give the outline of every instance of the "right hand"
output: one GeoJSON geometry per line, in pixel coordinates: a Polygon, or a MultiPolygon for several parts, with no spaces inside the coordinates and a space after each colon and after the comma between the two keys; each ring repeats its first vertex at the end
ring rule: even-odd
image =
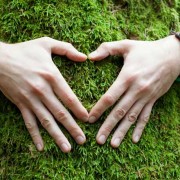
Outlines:
{"type": "Polygon", "coordinates": [[[71,44],[59,41],[47,37],[16,44],[8,44],[0,43],[0,89],[6,97],[12,101],[17,106],[21,112],[27,128],[38,150],[41,151],[44,149],[44,144],[37,125],[36,116],[42,125],[49,133],[63,152],[68,152],[71,150],[71,146],[67,139],[59,128],[55,120],[59,121],[69,132],[78,144],[82,144],[86,141],[86,137],[71,115],[58,99],[59,98],[74,114],[78,118],[84,121],[88,121],[88,112],[82,105],[65,80],[53,62],[51,57],[51,53],[67,56],[70,60],[82,62],[88,59],[86,55],[77,51],[71,44]]]}
{"type": "Polygon", "coordinates": [[[167,92],[179,74],[180,72],[180,43],[175,36],[168,36],[168,37],[155,41],[146,41],[126,40],[111,42],[107,42],[100,45],[98,49],[90,54],[89,57],[92,61],[100,61],[110,55],[123,55],[124,59],[124,64],[117,78],[112,85],[92,109],[89,114],[89,122],[94,123],[108,108],[114,104],[116,104],[115,106],[105,120],[96,137],[98,144],[104,144],[113,129],[117,126],[117,128],[114,133],[111,142],[111,146],[115,148],[119,147],[126,134],[132,125],[137,121],[132,137],[133,142],[136,143],[139,141],[145,127],[148,122],[154,103],[167,92]]]}

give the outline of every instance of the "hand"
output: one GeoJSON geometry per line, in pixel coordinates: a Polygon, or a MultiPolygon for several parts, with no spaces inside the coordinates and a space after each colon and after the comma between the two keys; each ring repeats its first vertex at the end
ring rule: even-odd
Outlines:
{"type": "Polygon", "coordinates": [[[102,43],[98,49],[90,54],[89,57],[92,61],[99,61],[110,55],[123,55],[124,59],[124,65],[120,73],[114,83],[104,95],[100,99],[90,112],[89,117],[89,122],[93,123],[101,116],[105,110],[117,102],[117,104],[108,116],[98,132],[96,139],[99,144],[104,144],[112,129],[121,121],[121,122],[112,137],[111,144],[115,148],[119,146],[125,135],[133,123],[137,122],[132,137],[134,143],[138,142],[149,119],[152,108],[156,100],[168,91],[174,81],[180,73],[180,43],[173,35],[157,41],[147,42],[143,41],[125,40],[114,42],[102,43]]]}
{"type": "Polygon", "coordinates": [[[36,121],[36,117],[38,118],[42,125],[49,133],[63,152],[68,152],[71,150],[71,146],[67,139],[59,128],[55,120],[56,119],[66,128],[78,144],[83,144],[86,140],[85,135],[70,114],[58,99],[59,98],[67,107],[71,109],[75,116],[84,121],[88,121],[88,113],[70,88],[53,62],[51,58],[51,53],[68,56],[67,57],[72,60],[82,62],[86,60],[87,56],[77,51],[71,44],[45,37],[42,38],[22,43],[14,44],[8,44],[0,43],[0,89],[4,94],[8,98],[18,107],[21,112],[27,128],[38,150],[42,152],[44,145],[36,121]]]}

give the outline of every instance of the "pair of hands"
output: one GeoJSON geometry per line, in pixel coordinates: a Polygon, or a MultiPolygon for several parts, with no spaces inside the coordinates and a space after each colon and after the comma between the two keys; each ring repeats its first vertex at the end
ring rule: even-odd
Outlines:
{"type": "Polygon", "coordinates": [[[132,137],[134,143],[138,142],[142,134],[144,128],[148,121],[153,106],[156,100],[168,91],[174,81],[180,72],[180,45],[177,39],[173,36],[168,37],[157,41],[147,42],[143,41],[125,40],[113,42],[109,42],[101,44],[98,49],[89,55],[89,59],[93,61],[98,61],[103,59],[110,55],[123,55],[124,59],[124,65],[120,73],[115,81],[109,89],[101,98],[88,114],[86,110],[68,85],[63,77],[53,62],[51,57],[51,53],[65,56],[74,61],[82,62],[88,59],[86,55],[78,51],[69,43],[58,41],[47,37],[16,44],[0,44],[0,89],[8,99],[9,99],[18,107],[21,112],[27,128],[38,150],[42,151],[44,147],[43,141],[39,131],[36,119],[37,118],[52,137],[63,152],[69,152],[71,149],[71,145],[58,126],[56,120],[60,122],[69,132],[78,144],[82,144],[86,141],[86,137],[71,115],[63,105],[66,105],[73,113],[76,117],[84,122],[94,123],[109,107],[116,103],[116,105],[104,122],[99,131],[96,138],[99,144],[104,144],[113,128],[120,122],[112,138],[111,143],[112,147],[118,147],[131,125],[137,121],[132,137]]]}

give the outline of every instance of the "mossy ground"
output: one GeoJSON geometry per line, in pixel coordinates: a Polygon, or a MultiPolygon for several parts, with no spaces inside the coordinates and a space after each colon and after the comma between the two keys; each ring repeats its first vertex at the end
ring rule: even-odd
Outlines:
{"type": "MultiPolygon", "coordinates": [[[[103,146],[96,145],[95,137],[97,132],[108,112],[106,112],[98,122],[93,125],[85,124],[78,122],[84,131],[87,137],[87,142],[82,146],[77,145],[67,132],[62,128],[73,146],[72,152],[64,155],[54,143],[45,130],[41,127],[42,136],[45,142],[45,149],[42,153],[37,152],[27,131],[20,113],[17,108],[13,105],[1,94],[0,99],[0,179],[85,179],[89,180],[100,179],[180,179],[180,173],[180,84],[175,83],[167,94],[158,101],[153,110],[150,121],[146,128],[141,141],[136,145],[131,142],[132,127],[119,149],[110,148],[109,141],[103,146]]],[[[153,40],[161,38],[167,35],[171,29],[180,30],[179,20],[180,4],[180,0],[157,0],[153,1],[147,0],[139,1],[141,0],[98,0],[60,0],[0,0],[0,39],[7,42],[20,42],[44,36],[47,36],[61,40],[70,42],[79,50],[87,54],[97,48],[102,42],[107,41],[120,40],[126,38],[148,40],[153,40]]],[[[112,57],[100,62],[93,63],[89,61],[82,63],[75,63],[61,57],[53,56],[54,61],[70,85],[73,90],[88,110],[94,105],[101,96],[110,86],[120,70],[122,59],[116,57],[112,57]]]]}

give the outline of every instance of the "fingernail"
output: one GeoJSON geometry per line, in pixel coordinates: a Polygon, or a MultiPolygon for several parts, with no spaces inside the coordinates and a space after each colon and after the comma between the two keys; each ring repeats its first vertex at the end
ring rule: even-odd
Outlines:
{"type": "Polygon", "coordinates": [[[101,135],[98,140],[98,141],[100,144],[104,144],[106,140],[106,136],[105,135],[101,135]]]}
{"type": "Polygon", "coordinates": [[[93,59],[94,55],[95,57],[97,53],[97,51],[93,51],[95,52],[90,53],[88,56],[89,59],[93,59]]]}
{"type": "Polygon", "coordinates": [[[82,136],[78,136],[76,139],[76,142],[79,144],[83,144],[85,140],[86,139],[82,136]]]}
{"type": "Polygon", "coordinates": [[[88,119],[88,117],[84,117],[81,119],[85,122],[88,122],[89,117],[88,119]]]}
{"type": "Polygon", "coordinates": [[[42,145],[39,143],[36,145],[38,151],[42,151],[43,149],[42,145]]]}
{"type": "Polygon", "coordinates": [[[113,144],[116,148],[117,147],[120,145],[121,141],[121,139],[119,138],[115,138],[113,142],[113,144]]]}
{"type": "Polygon", "coordinates": [[[70,151],[70,147],[65,143],[62,143],[61,146],[61,150],[64,152],[69,152],[70,151]]]}
{"type": "Polygon", "coordinates": [[[140,137],[139,136],[138,134],[136,137],[135,135],[134,141],[137,142],[138,142],[140,137]]]}
{"type": "Polygon", "coordinates": [[[92,123],[96,120],[96,117],[95,116],[92,116],[89,118],[89,122],[92,123]]]}

